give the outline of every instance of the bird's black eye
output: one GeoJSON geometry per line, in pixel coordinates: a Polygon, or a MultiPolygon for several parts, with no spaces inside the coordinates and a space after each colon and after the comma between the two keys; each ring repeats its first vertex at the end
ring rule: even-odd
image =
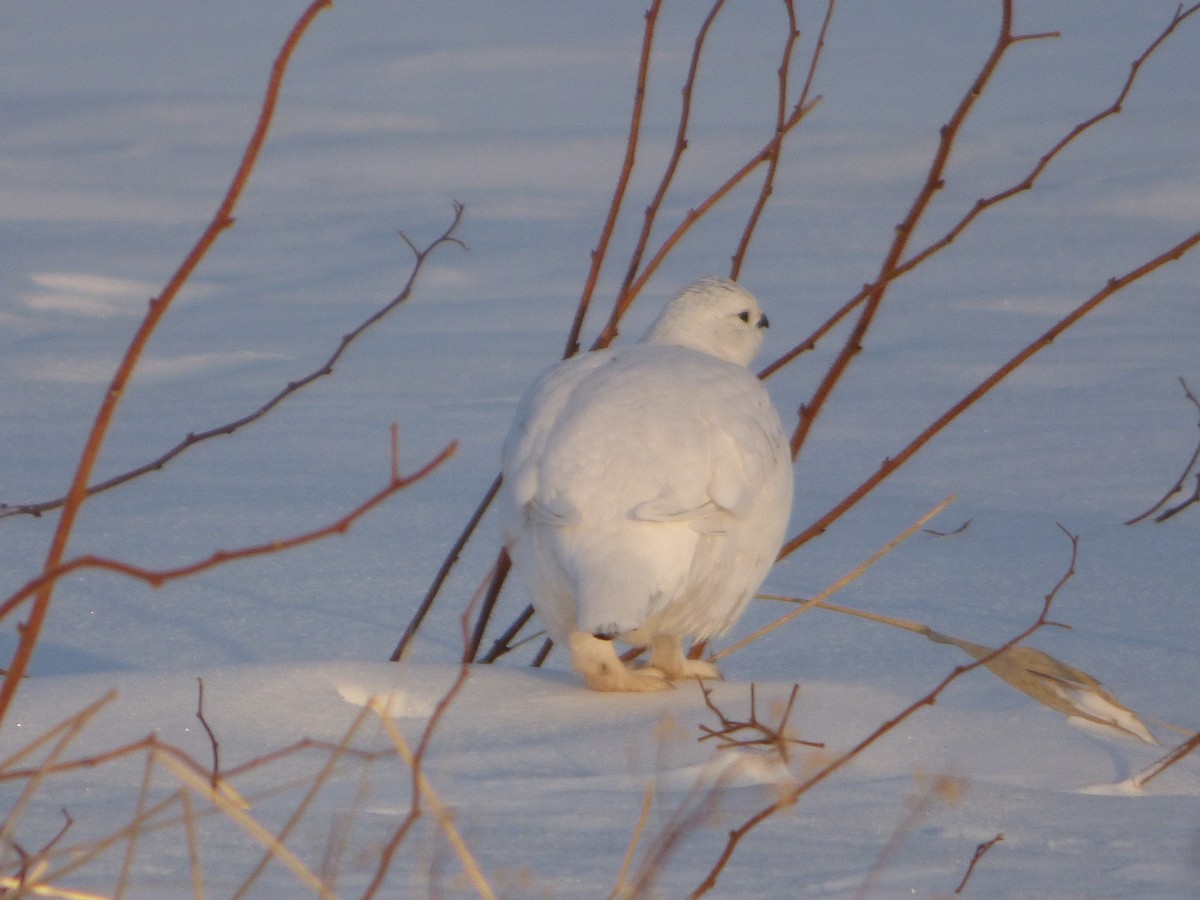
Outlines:
{"type": "Polygon", "coordinates": [[[749,323],[750,319],[750,313],[747,309],[737,314],[738,318],[745,323],[749,323]]]}

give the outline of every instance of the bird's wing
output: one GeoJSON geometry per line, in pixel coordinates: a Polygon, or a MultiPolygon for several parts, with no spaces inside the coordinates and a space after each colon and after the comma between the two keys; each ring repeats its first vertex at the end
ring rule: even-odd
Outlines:
{"type": "MultiPolygon", "coordinates": [[[[551,434],[577,386],[594,369],[604,364],[611,354],[607,351],[596,351],[571,358],[548,368],[536,379],[519,404],[502,452],[502,470],[506,487],[503,495],[511,501],[504,517],[508,521],[521,510],[529,507],[542,520],[552,523],[578,522],[579,514],[563,498],[549,499],[539,491],[537,467],[539,460],[544,456],[551,434]]],[[[509,532],[511,524],[506,520],[505,531],[509,532]]]]}
{"type": "Polygon", "coordinates": [[[699,532],[719,532],[744,515],[787,450],[779,420],[760,381],[743,368],[684,348],[635,345],[574,369],[562,369],[537,386],[530,404],[532,412],[514,449],[510,470],[519,481],[512,486],[518,503],[537,503],[540,520],[573,523],[602,510],[642,522],[686,521],[699,532]]]}

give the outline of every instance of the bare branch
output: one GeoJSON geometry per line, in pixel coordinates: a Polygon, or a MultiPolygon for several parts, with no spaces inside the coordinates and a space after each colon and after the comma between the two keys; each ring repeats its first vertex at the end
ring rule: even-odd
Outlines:
{"type": "MultiPolygon", "coordinates": [[[[1007,188],[981,199],[941,237],[899,263],[887,275],[887,281],[893,281],[911,271],[948,246],[984,212],[1020,194],[1030,191],[1050,164],[1070,145],[1099,123],[1120,113],[1144,63],[1184,20],[1200,9],[1198,3],[1184,11],[1181,7],[1168,25],[1131,64],[1129,73],[1113,102],[1104,109],[1077,124],[1044,153],[1024,177],[1007,188]]],[[[807,338],[760,371],[760,378],[768,377],[803,353],[812,350],[818,341],[848,314],[862,304],[879,286],[878,281],[866,285],[807,338]]],[[[1058,36],[1054,32],[1013,39],[1014,43],[1022,39],[1041,39],[1058,36]]]]}
{"type": "Polygon", "coordinates": [[[1119,277],[1111,278],[1103,287],[1001,366],[915,437],[899,453],[885,459],[878,469],[841,501],[801,532],[786,542],[780,552],[780,558],[786,557],[809,540],[818,535],[907,461],[937,434],[1029,359],[1048,346],[1059,336],[1112,296],[1159,268],[1184,256],[1200,243],[1200,231],[1196,231],[1170,248],[1119,277]]]}
{"type": "Polygon", "coordinates": [[[220,778],[219,743],[213,731],[205,717],[203,708],[204,698],[204,679],[197,677],[198,691],[197,709],[195,715],[204,729],[209,739],[211,747],[213,762],[212,766],[211,783],[213,790],[217,789],[220,778]]]}
{"type": "MultiPolygon", "coordinates": [[[[148,310],[124,354],[97,412],[72,479],[43,569],[47,574],[59,568],[79,511],[87,497],[87,487],[111,422],[129,381],[151,336],[183,286],[221,234],[234,224],[233,212],[254,167],[267,134],[287,66],[293,52],[309,26],[320,12],[331,5],[330,0],[313,0],[296,22],[275,59],[255,128],[228,189],[211,221],[158,296],[150,301],[148,310]]],[[[18,633],[17,645],[0,686],[0,723],[6,715],[18,685],[27,669],[47,615],[53,595],[54,581],[48,578],[39,588],[28,618],[18,633]]]]}
{"type": "Polygon", "coordinates": [[[984,855],[989,851],[998,843],[1004,840],[1004,833],[999,833],[992,838],[978,845],[962,879],[954,891],[956,895],[962,893],[971,877],[977,865],[984,855]]]}
{"type": "Polygon", "coordinates": [[[857,320],[838,354],[831,363],[809,402],[800,408],[798,422],[791,439],[792,456],[797,456],[822,408],[856,356],[862,351],[865,339],[885,295],[893,271],[902,258],[909,241],[937,192],[944,186],[944,173],[951,156],[958,133],[993,76],[1006,52],[1019,40],[1012,35],[1012,0],[1004,0],[1000,30],[994,46],[972,84],[964,94],[950,119],[939,131],[939,142],[922,186],[904,218],[895,228],[895,235],[882,263],[874,287],[866,296],[857,320]]]}
{"type": "Polygon", "coordinates": [[[458,443],[452,442],[435,457],[411,475],[392,480],[381,490],[332,523],[308,532],[285,539],[276,540],[232,550],[218,550],[203,560],[166,569],[151,570],[115,559],[90,555],[79,556],[45,571],[42,575],[30,581],[0,605],[0,619],[6,616],[27,599],[50,586],[70,572],[85,569],[97,569],[115,572],[158,588],[168,582],[192,576],[201,572],[236,561],[269,555],[309,544],[333,535],[346,533],[357,520],[395,494],[425,477],[454,455],[458,443]]]}
{"type": "MultiPolygon", "coordinates": [[[[142,476],[162,469],[170,462],[194,446],[217,437],[228,436],[265,417],[285,400],[318,380],[331,375],[343,355],[361,335],[410,298],[417,278],[425,264],[426,258],[444,243],[466,247],[454,234],[460,223],[465,207],[455,202],[452,222],[441,234],[424,248],[419,248],[401,231],[400,236],[413,253],[415,261],[405,284],[399,294],[342,337],[336,349],[318,368],[300,378],[290,382],[256,410],[232,421],[200,431],[189,432],[181,441],[155,459],[88,487],[86,493],[89,497],[109,490],[142,476]]],[[[62,506],[67,501],[65,496],[51,500],[19,504],[0,503],[0,518],[21,515],[39,516],[62,506]]]]}
{"type": "Polygon", "coordinates": [[[579,338],[620,212],[635,163],[641,131],[641,121],[644,105],[654,33],[662,0],[654,0],[645,15],[645,25],[637,75],[635,97],[623,164],[597,245],[591,255],[591,264],[567,339],[563,357],[571,357],[579,351],[579,338]]]}
{"type": "Polygon", "coordinates": [[[927,706],[932,706],[949,686],[966,674],[988,664],[995,658],[1013,648],[1050,623],[1048,616],[1055,597],[1067,582],[1074,576],[1078,553],[1078,537],[1064,530],[1071,543],[1070,560],[1067,569],[1044,599],[1041,612],[1032,624],[988,655],[955,668],[927,693],[881,724],[849,750],[843,753],[750,817],[739,826],[729,832],[724,849],[703,881],[688,897],[697,898],[711,891],[742,839],[761,823],[782,809],[792,807],[805,793],[843,768],[886,734],[927,706]]]}
{"type": "MultiPolygon", "coordinates": [[[[1158,512],[1172,498],[1183,491],[1186,480],[1200,461],[1200,443],[1198,443],[1183,471],[1174,485],[1154,505],[1144,512],[1128,520],[1123,524],[1132,525],[1142,521],[1158,512]]],[[[1192,496],[1156,517],[1155,522],[1161,523],[1194,503],[1200,503],[1200,471],[1196,475],[1197,487],[1192,496]]],[[[1188,399],[1200,412],[1200,402],[1192,392],[1185,380],[1181,376],[1179,380],[1188,399]]]]}
{"type": "MultiPolygon", "coordinates": [[[[731,263],[730,278],[738,279],[750,243],[766,205],[771,196],[782,150],[781,142],[770,155],[768,166],[758,197],[749,217],[731,263]]],[[[788,33],[778,74],[776,130],[780,131],[785,127],[789,98],[789,79],[791,59],[795,44],[800,35],[793,0],[785,0],[785,7],[788,19],[788,33]]],[[[805,81],[795,106],[796,111],[809,106],[809,97],[835,6],[835,0],[828,0],[825,15],[811,56],[805,81]]]]}

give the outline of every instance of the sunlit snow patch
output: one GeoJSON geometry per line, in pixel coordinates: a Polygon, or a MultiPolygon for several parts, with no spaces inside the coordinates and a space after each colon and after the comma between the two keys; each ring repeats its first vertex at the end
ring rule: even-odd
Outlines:
{"type": "Polygon", "coordinates": [[[156,286],[146,282],[85,273],[48,273],[32,273],[29,278],[36,286],[36,290],[22,294],[20,299],[29,308],[37,311],[69,313],[92,318],[103,318],[140,312],[156,290],[156,286]]]}
{"type": "Polygon", "coordinates": [[[359,706],[367,706],[372,699],[378,699],[385,715],[394,718],[419,718],[431,716],[437,704],[425,698],[414,697],[397,688],[383,693],[370,691],[358,684],[350,683],[340,683],[335,687],[344,701],[359,706]]]}

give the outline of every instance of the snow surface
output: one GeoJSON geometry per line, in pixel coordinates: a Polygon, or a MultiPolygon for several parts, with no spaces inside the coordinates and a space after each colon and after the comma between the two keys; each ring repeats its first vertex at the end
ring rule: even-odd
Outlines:
{"type": "MultiPolygon", "coordinates": [[[[452,199],[466,203],[465,251],[446,246],[432,259],[413,301],[355,344],[336,371],[242,434],[212,442],[85,507],[70,548],[162,567],[325,524],[377,490],[388,476],[388,423],[400,423],[406,471],[458,438],[461,451],[444,469],[361,521],[347,536],[285,555],[227,566],[156,591],[107,573],[81,572],[61,583],[31,673],[0,733],[3,756],[114,686],[119,692],[66,754],[93,753],[155,733],[207,762],[210,742],[194,716],[198,675],[226,769],[303,737],[337,741],[370,694],[395,691],[397,720],[413,740],[457,670],[459,613],[492,560],[497,537],[490,517],[403,667],[385,661],[451,542],[492,477],[516,398],[561,348],[621,159],[643,4],[403,5],[362,0],[322,13],[296,55],[271,137],[236,218],[153,339],[100,460],[101,476],[139,464],[193,431],[237,418],[327,358],[341,336],[397,292],[411,264],[397,227],[422,243],[449,224],[452,199]]],[[[1122,526],[1168,488],[1195,445],[1195,416],[1176,379],[1198,386],[1200,258],[1193,253],[1123,292],[1007,381],[824,535],[774,569],[766,588],[805,597],[823,588],[951,492],[960,499],[936,524],[954,537],[916,536],[836,598],[981,643],[1000,643],[1030,623],[1066,566],[1070,548],[1056,522],[1080,535],[1079,571],[1057,597],[1052,616],[1073,629],[1043,631],[1032,643],[1099,678],[1153,727],[1164,748],[1078,730],[984,672],[976,672],[740,844],[713,895],[856,897],[881,851],[903,838],[873,878],[874,896],[944,896],[958,884],[977,845],[1003,832],[970,879],[968,897],[1189,897],[1200,891],[1200,770],[1190,757],[1135,793],[1127,780],[1181,739],[1158,722],[1197,727],[1197,510],[1162,525],[1122,526]],[[964,778],[966,794],[901,827],[930,777],[964,778]]],[[[241,153],[271,60],[300,5],[115,1],[101,5],[7,3],[0,10],[0,379],[0,501],[40,500],[62,492],[101,393],[141,311],[209,219],[241,153]]],[[[986,215],[937,259],[895,284],[860,359],[824,414],[800,463],[793,531],[803,528],[997,365],[1104,284],[1194,231],[1200,215],[1198,20],[1187,22],[1145,67],[1122,112],[1056,160],[1035,190],[986,215]]],[[[612,890],[649,780],[659,785],[644,849],[698,784],[721,781],[720,811],[679,846],[660,876],[661,896],[684,896],[713,864],[726,832],[775,796],[770,765],[737,764],[723,781],[697,725],[717,723],[692,687],[649,698],[586,693],[556,653],[543,671],[518,656],[472,673],[431,744],[425,771],[501,896],[598,897],[612,890]]],[[[774,198],[742,276],[773,322],[762,360],[783,352],[873,276],[951,111],[995,37],[998,2],[839,5],[816,88],[824,100],[790,141],[774,198]]],[[[1134,58],[1174,13],[1174,2],[1018,3],[1018,31],[1062,30],[1061,39],[1015,46],[961,137],[945,186],[914,244],[935,238],[977,199],[1013,184],[1070,126],[1111,103],[1134,58]]],[[[746,715],[751,681],[766,712],[799,681],[795,731],[844,750],[931,688],[962,655],[883,626],[817,610],[728,659],[713,698],[731,717],[746,715]]],[[[673,222],[769,132],[783,15],[734,4],[721,15],[706,59],[690,149],[666,212],[673,222]]],[[[344,761],[289,846],[357,897],[408,805],[408,774],[397,760],[344,761]]],[[[66,842],[111,833],[135,813],[143,766],[133,760],[44,782],[13,836],[32,852],[73,816],[66,842]]],[[[666,4],[630,218],[597,295],[612,298],[639,215],[672,141],[679,86],[701,10],[666,4]]],[[[624,327],[633,336],[681,283],[723,271],[755,189],[734,195],[667,261],[624,327]]],[[[386,896],[472,895],[428,816],[394,863],[386,896]]],[[[125,897],[192,897],[184,835],[178,826],[142,836],[125,897]]],[[[267,827],[281,827],[323,759],[313,750],[270,765],[236,784],[267,827]]],[[[257,863],[258,847],[226,819],[199,822],[206,896],[228,896],[257,863]]],[[[0,571],[13,590],[36,573],[55,522],[48,517],[0,519],[0,571]]],[[[783,411],[804,403],[837,341],[767,382],[783,411]]],[[[62,883],[111,895],[125,849],[122,844],[62,883]]],[[[305,896],[289,871],[273,863],[251,896],[305,896]]],[[[766,601],[752,607],[733,639],[780,613],[766,601]]],[[[804,58],[823,11],[803,4],[804,58]]],[[[387,737],[370,721],[358,744],[384,749],[387,737]]],[[[526,602],[512,590],[498,613],[506,621],[526,602]]],[[[796,751],[797,774],[828,751],[796,751]]],[[[158,773],[151,800],[175,786],[158,773]]],[[[16,645],[10,618],[0,646],[16,645]]]]}

